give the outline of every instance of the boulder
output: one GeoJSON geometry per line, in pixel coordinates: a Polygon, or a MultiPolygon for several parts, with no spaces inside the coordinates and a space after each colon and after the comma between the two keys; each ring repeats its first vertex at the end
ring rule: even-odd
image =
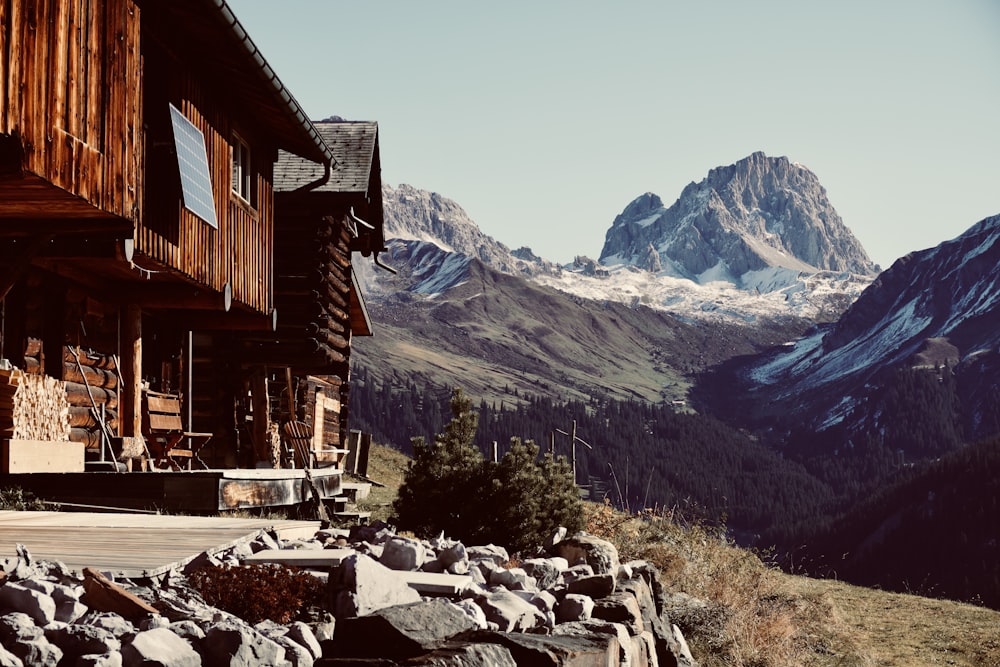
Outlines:
{"type": "Polygon", "coordinates": [[[635,636],[640,634],[646,630],[642,617],[642,613],[636,600],[630,593],[618,593],[596,600],[593,612],[593,618],[623,624],[628,628],[631,635],[635,636]]]}
{"type": "Polygon", "coordinates": [[[598,574],[594,575],[581,577],[570,582],[567,586],[567,593],[586,595],[596,599],[605,597],[615,592],[616,582],[614,577],[610,574],[598,574]]]}
{"type": "Polygon", "coordinates": [[[451,570],[452,567],[458,564],[464,564],[467,571],[469,559],[467,549],[460,541],[440,546],[437,555],[437,559],[445,569],[451,570]]]}
{"type": "Polygon", "coordinates": [[[73,667],[124,667],[123,658],[121,652],[114,652],[103,654],[88,654],[78,657],[73,667]]]}
{"type": "Polygon", "coordinates": [[[337,623],[333,639],[330,645],[330,654],[338,657],[363,659],[374,658],[387,658],[393,660],[404,660],[423,654],[441,642],[474,628],[475,624],[472,618],[457,606],[443,599],[434,600],[380,609],[368,615],[341,619],[337,623]]]}
{"type": "Polygon", "coordinates": [[[591,618],[594,610],[594,600],[588,596],[576,594],[567,594],[556,606],[554,610],[556,615],[556,619],[558,623],[567,623],[583,621],[591,618]]]}
{"type": "Polygon", "coordinates": [[[467,548],[467,554],[470,561],[489,561],[498,566],[510,561],[508,551],[503,547],[491,544],[483,546],[475,546],[467,548]]]}
{"type": "Polygon", "coordinates": [[[349,543],[354,544],[365,542],[375,545],[380,545],[385,543],[395,535],[395,528],[389,524],[379,520],[377,520],[368,524],[355,526],[351,528],[348,538],[349,543]]]}
{"type": "Polygon", "coordinates": [[[288,627],[287,637],[308,650],[314,659],[322,658],[322,651],[318,640],[310,626],[305,623],[300,621],[292,622],[288,627]]]}
{"type": "Polygon", "coordinates": [[[0,667],[23,667],[23,662],[15,655],[1,645],[0,646],[0,667]]]}
{"type": "Polygon", "coordinates": [[[491,592],[477,601],[483,610],[488,622],[496,625],[501,632],[522,632],[546,625],[546,616],[533,605],[515,594],[502,588],[491,592]]]}
{"type": "MultiPolygon", "coordinates": [[[[33,623],[32,618],[23,612],[13,612],[0,617],[0,645],[27,665],[42,667],[56,667],[63,655],[62,651],[45,637],[44,631],[33,623]]],[[[8,583],[5,587],[12,585],[8,583]]]]}
{"type": "Polygon", "coordinates": [[[595,573],[602,574],[607,573],[617,575],[620,563],[617,548],[610,542],[589,534],[582,532],[576,534],[553,545],[550,552],[553,555],[565,558],[570,565],[585,563],[591,566],[595,573]]]}
{"type": "Polygon", "coordinates": [[[254,667],[260,665],[286,665],[285,649],[249,626],[230,619],[208,627],[203,645],[207,663],[216,666],[239,667],[254,667]]]}
{"type": "Polygon", "coordinates": [[[584,636],[560,636],[523,633],[478,632],[462,637],[463,641],[479,643],[493,643],[505,647],[519,666],[549,666],[556,667],[564,665],[604,667],[610,665],[618,665],[620,649],[616,637],[606,634],[595,634],[584,636]]]}
{"type": "Polygon", "coordinates": [[[471,644],[454,642],[446,644],[427,654],[407,661],[406,666],[411,667],[514,667],[518,666],[508,649],[498,644],[471,644]]]}
{"type": "Polygon", "coordinates": [[[541,558],[526,559],[521,566],[524,571],[536,581],[538,588],[543,589],[548,589],[555,585],[559,580],[561,572],[569,566],[567,565],[559,566],[567,562],[563,559],[541,558]]]}
{"type": "Polygon", "coordinates": [[[56,619],[56,603],[47,593],[25,586],[20,583],[10,582],[0,588],[0,612],[6,613],[11,612],[20,612],[29,616],[36,625],[45,626],[56,619]]]}
{"type": "Polygon", "coordinates": [[[89,625],[104,629],[108,631],[114,636],[120,639],[126,636],[130,636],[136,634],[136,628],[130,621],[114,613],[91,610],[78,620],[78,624],[89,625]]]}
{"type": "Polygon", "coordinates": [[[536,582],[523,568],[511,568],[507,569],[501,568],[491,572],[489,578],[489,582],[491,586],[502,586],[510,590],[523,590],[532,591],[537,590],[536,582]]]}
{"type": "Polygon", "coordinates": [[[342,618],[367,615],[384,608],[416,602],[420,600],[419,594],[413,589],[395,572],[366,556],[358,554],[346,557],[337,568],[332,569],[328,584],[331,608],[336,618],[342,618]]]}
{"type": "Polygon", "coordinates": [[[285,635],[273,639],[274,642],[284,649],[284,658],[294,667],[313,667],[316,658],[305,648],[285,635]]]}
{"type": "Polygon", "coordinates": [[[415,570],[422,566],[426,559],[426,550],[419,540],[397,536],[388,540],[384,545],[383,551],[379,561],[385,567],[395,570],[410,571],[415,570]]]}
{"type": "Polygon", "coordinates": [[[67,625],[44,630],[46,638],[61,649],[63,653],[63,658],[68,664],[72,664],[77,658],[86,654],[95,654],[118,653],[122,646],[122,642],[109,631],[90,625],[67,625]]]}
{"type": "Polygon", "coordinates": [[[189,643],[166,628],[158,628],[137,633],[130,643],[123,646],[121,653],[124,667],[136,667],[148,665],[156,665],[162,667],[199,667],[202,663],[200,656],[189,643]]]}

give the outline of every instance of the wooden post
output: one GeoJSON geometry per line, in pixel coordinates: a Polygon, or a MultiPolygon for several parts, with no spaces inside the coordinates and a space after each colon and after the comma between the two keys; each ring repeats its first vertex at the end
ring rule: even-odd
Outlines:
{"type": "Polygon", "coordinates": [[[554,453],[555,433],[554,431],[550,431],[549,438],[549,442],[548,451],[550,455],[554,457],[554,453]]]}
{"type": "Polygon", "coordinates": [[[120,370],[124,381],[120,391],[119,399],[121,427],[123,436],[137,437],[141,435],[142,429],[142,329],[141,325],[142,309],[138,304],[130,304],[125,307],[122,340],[122,357],[120,370]]]}
{"type": "Polygon", "coordinates": [[[570,435],[572,446],[572,465],[574,481],[574,484],[577,484],[577,473],[576,438],[577,423],[575,419],[572,422],[570,435]]]}
{"type": "Polygon", "coordinates": [[[358,464],[357,466],[358,472],[362,477],[367,477],[369,457],[372,440],[371,433],[361,433],[359,439],[358,464]]]}
{"type": "Polygon", "coordinates": [[[493,440],[492,445],[492,458],[494,463],[498,463],[498,442],[493,440]]]}
{"type": "Polygon", "coordinates": [[[270,419],[269,414],[268,385],[267,377],[262,367],[254,372],[251,382],[253,420],[253,446],[255,457],[255,463],[264,460],[269,460],[267,453],[263,451],[268,440],[268,432],[270,419]]]}

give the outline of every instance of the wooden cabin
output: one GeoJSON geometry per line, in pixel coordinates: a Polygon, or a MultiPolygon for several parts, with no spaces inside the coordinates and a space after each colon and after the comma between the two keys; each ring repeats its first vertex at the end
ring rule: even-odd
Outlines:
{"type": "Polygon", "coordinates": [[[324,453],[346,447],[348,430],[351,337],[372,334],[372,326],[351,263],[355,252],[376,259],[384,248],[384,226],[377,122],[316,121],[316,128],[334,155],[333,167],[327,174],[322,164],[282,150],[274,175],[277,223],[275,234],[275,301],[279,314],[276,331],[239,333],[242,357],[266,368],[259,373],[266,378],[277,414],[272,413],[273,421],[295,420],[310,426],[312,455],[322,463],[324,453]]]}
{"type": "MultiPolygon", "coordinates": [[[[0,103],[0,358],[27,374],[63,382],[69,407],[66,437],[96,451],[111,436],[139,436],[144,427],[144,389],[178,395],[186,430],[212,433],[204,458],[215,465],[256,464],[271,410],[265,381],[272,363],[295,369],[296,376],[331,374],[346,382],[339,339],[323,336],[334,328],[290,307],[290,320],[318,324],[323,330],[303,331],[282,324],[276,274],[283,285],[295,279],[281,275],[277,262],[296,262],[284,250],[298,223],[293,216],[286,231],[275,203],[275,167],[280,151],[312,165],[312,177],[281,196],[295,212],[302,195],[331,186],[339,168],[328,145],[222,0],[0,0],[0,77],[4,87],[0,103]],[[317,358],[302,352],[316,341],[326,346],[317,358]],[[253,337],[276,335],[280,351],[253,337]],[[259,343],[260,358],[245,357],[259,343]]],[[[368,233],[348,240],[332,261],[338,281],[329,291],[349,296],[354,323],[361,302],[350,282],[350,251],[378,252],[381,238],[368,233]]],[[[367,190],[336,194],[360,216],[374,216],[381,234],[381,201],[367,190]]],[[[315,234],[338,235],[347,218],[336,218],[339,208],[318,218],[337,220],[315,234]]],[[[0,438],[14,436],[14,426],[0,419],[0,438]]],[[[375,147],[366,177],[379,173],[375,147]]],[[[348,330],[337,334],[349,343],[348,330]]]]}

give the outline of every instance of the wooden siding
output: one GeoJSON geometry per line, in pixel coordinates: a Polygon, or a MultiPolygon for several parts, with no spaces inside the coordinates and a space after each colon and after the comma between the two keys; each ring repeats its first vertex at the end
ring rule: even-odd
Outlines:
{"type": "MultiPolygon", "coordinates": [[[[180,205],[180,188],[147,163],[147,190],[154,188],[159,191],[147,197],[147,207],[137,227],[136,251],[199,283],[221,292],[227,283],[231,285],[234,304],[242,304],[257,312],[268,314],[273,308],[272,258],[274,233],[273,200],[271,177],[273,163],[255,154],[267,152],[253,145],[256,206],[251,206],[231,191],[231,148],[232,125],[224,110],[205,93],[204,88],[188,74],[179,81],[147,81],[145,86],[162,86],[170,96],[182,98],[171,100],[204,135],[218,223],[217,230],[180,205]]],[[[147,124],[154,128],[151,140],[154,145],[170,134],[165,129],[157,127],[165,107],[146,109],[147,124]]],[[[146,76],[156,76],[164,70],[154,70],[146,76]]],[[[166,104],[161,99],[152,104],[166,104]]]]}
{"type": "MultiPolygon", "coordinates": [[[[0,75],[4,89],[0,113],[0,133],[19,136],[24,151],[23,170],[85,200],[102,211],[133,220],[139,206],[138,167],[141,126],[140,101],[139,8],[130,0],[0,0],[0,75]]],[[[46,211],[42,194],[19,198],[6,187],[5,217],[41,218],[62,216],[65,210],[46,211]]]]}

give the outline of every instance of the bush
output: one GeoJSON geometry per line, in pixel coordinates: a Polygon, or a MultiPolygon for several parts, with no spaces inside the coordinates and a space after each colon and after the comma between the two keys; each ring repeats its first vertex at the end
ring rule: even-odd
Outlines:
{"type": "Polygon", "coordinates": [[[510,449],[498,463],[486,460],[473,443],[479,417],[472,410],[471,402],[459,389],[454,392],[451,403],[453,418],[429,446],[422,438],[413,438],[414,454],[394,505],[394,521],[401,528],[427,538],[440,533],[476,544],[497,543],[514,552],[526,552],[541,545],[551,532],[561,525],[572,533],[582,529],[584,520],[581,501],[569,466],[564,457],[554,458],[548,454],[538,461],[539,448],[533,442],[512,438],[510,449]]]}
{"type": "Polygon", "coordinates": [[[188,579],[207,604],[233,614],[252,624],[268,619],[281,624],[287,624],[299,618],[312,606],[322,606],[325,587],[322,581],[306,572],[281,566],[259,565],[228,567],[209,566],[194,572],[188,579]]]}

